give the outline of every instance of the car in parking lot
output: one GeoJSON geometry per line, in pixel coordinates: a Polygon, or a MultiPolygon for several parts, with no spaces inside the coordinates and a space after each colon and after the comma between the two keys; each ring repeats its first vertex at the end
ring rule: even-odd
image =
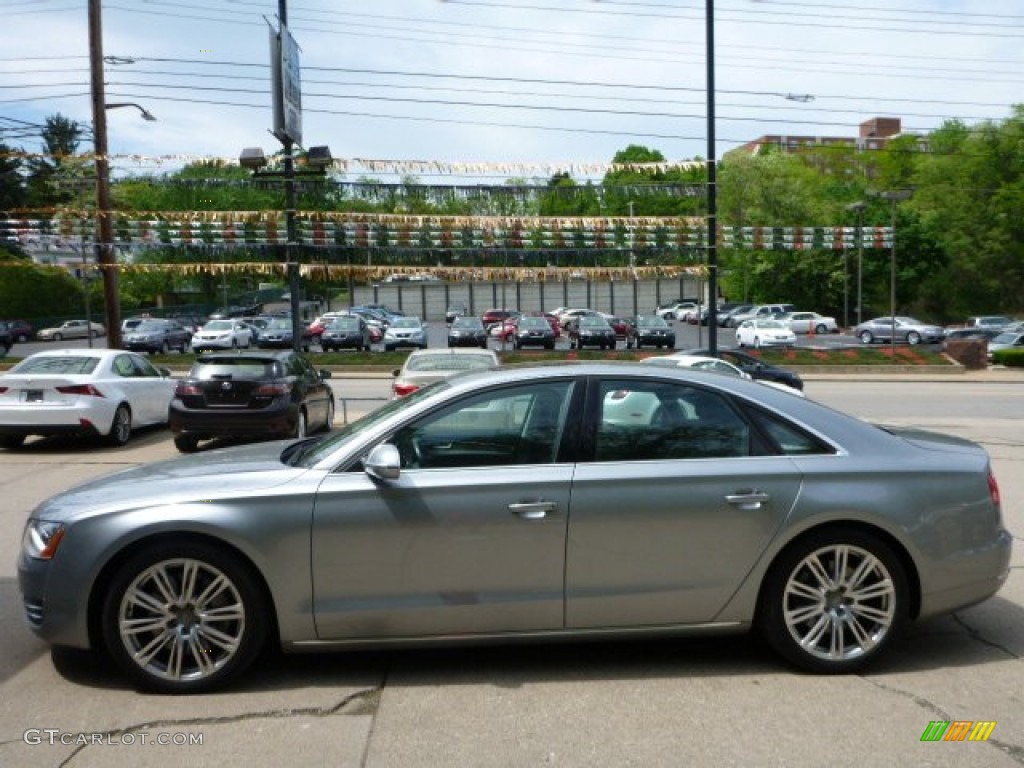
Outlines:
{"type": "Polygon", "coordinates": [[[201,441],[225,437],[266,438],[302,438],[317,430],[330,431],[333,426],[335,411],[333,392],[326,380],[332,377],[330,371],[317,369],[302,355],[290,349],[282,350],[250,350],[243,352],[216,352],[199,355],[186,377],[177,383],[169,409],[169,422],[176,447],[185,454],[196,451],[201,441]]]}
{"type": "MultiPolygon", "coordinates": [[[[734,364],[718,357],[702,356],[690,354],[688,355],[673,354],[646,358],[641,361],[641,363],[666,367],[686,367],[749,380],[754,378],[734,364]]],[[[780,383],[771,380],[761,379],[759,383],[788,392],[800,397],[804,397],[802,390],[792,388],[780,383]]]]}
{"type": "Polygon", "coordinates": [[[603,349],[616,349],[616,334],[614,330],[602,316],[595,314],[593,315],[582,315],[568,321],[566,325],[571,349],[582,349],[587,346],[595,346],[603,349]]]}
{"type": "Polygon", "coordinates": [[[660,349],[664,347],[671,349],[675,348],[676,338],[675,331],[668,321],[657,315],[638,315],[630,324],[626,339],[626,347],[639,349],[645,346],[652,346],[660,349]]]}
{"type": "Polygon", "coordinates": [[[424,349],[428,347],[427,325],[417,316],[402,316],[393,318],[385,332],[383,341],[386,351],[390,352],[398,348],[406,348],[410,347],[424,349]]]}
{"type": "Polygon", "coordinates": [[[995,352],[1007,349],[1017,349],[1024,348],[1024,333],[1018,332],[1005,332],[1000,334],[991,340],[988,345],[988,357],[991,360],[995,352]]]}
{"type": "Polygon", "coordinates": [[[35,329],[33,325],[25,320],[15,319],[9,319],[0,322],[6,329],[10,335],[13,343],[25,343],[34,339],[36,335],[35,329]]]}
{"type": "Polygon", "coordinates": [[[30,435],[98,435],[115,445],[125,445],[134,428],[167,423],[168,409],[176,383],[167,369],[154,367],[145,357],[129,351],[100,349],[59,349],[29,355],[0,377],[0,445],[9,449],[18,448],[30,435]]]}
{"type": "Polygon", "coordinates": [[[216,319],[208,321],[192,338],[192,347],[195,352],[199,352],[228,349],[250,348],[253,341],[255,332],[252,326],[239,318],[230,319],[216,319]]]}
{"type": "Polygon", "coordinates": [[[394,397],[404,397],[432,383],[466,371],[496,368],[500,363],[495,351],[479,349],[427,349],[412,351],[402,367],[393,371],[392,393],[394,397]]]}
{"type": "MultiPolygon", "coordinates": [[[[289,348],[293,346],[295,334],[291,317],[277,317],[270,320],[265,328],[260,331],[258,336],[254,341],[259,348],[289,348]]],[[[300,321],[299,336],[299,347],[304,352],[308,352],[314,341],[313,335],[308,325],[300,321]]]]}
{"type": "Polygon", "coordinates": [[[102,324],[85,320],[68,320],[56,326],[40,330],[36,337],[42,341],[60,341],[68,339],[95,338],[106,336],[106,331],[102,324]]]}
{"type": "Polygon", "coordinates": [[[319,343],[324,352],[339,349],[351,348],[357,351],[371,351],[371,335],[369,327],[364,319],[356,315],[342,315],[326,318],[322,330],[319,335],[319,343]]]}
{"type": "Polygon", "coordinates": [[[735,336],[737,344],[741,347],[749,346],[755,348],[778,346],[794,346],[796,342],[796,337],[793,331],[782,322],[778,320],[768,319],[749,319],[742,322],[736,329],[735,336]]]}
{"type": "Polygon", "coordinates": [[[773,319],[778,320],[797,334],[816,334],[820,335],[839,332],[837,321],[833,317],[821,315],[815,312],[799,311],[776,314],[773,319]]]}
{"type": "Polygon", "coordinates": [[[466,304],[461,302],[456,302],[449,305],[446,310],[446,323],[451,324],[456,318],[470,314],[466,304]]]}
{"type": "Polygon", "coordinates": [[[924,323],[912,317],[906,316],[885,316],[872,319],[859,324],[854,328],[853,333],[863,344],[870,344],[876,341],[883,342],[903,342],[913,344],[942,342],[946,331],[940,326],[924,323]]]}
{"type": "Polygon", "coordinates": [[[555,334],[547,318],[542,315],[519,315],[513,322],[510,337],[516,350],[529,346],[538,346],[550,350],[555,348],[555,334]]]}
{"type": "Polygon", "coordinates": [[[0,357],[6,356],[6,355],[14,343],[14,338],[4,322],[0,321],[0,357]]]}
{"type": "MultiPolygon", "coordinates": [[[[527,640],[605,639],[757,631],[786,662],[813,673],[857,673],[882,660],[910,621],[958,611],[994,595],[1008,578],[1012,547],[988,453],[974,442],[909,427],[880,428],[817,403],[741,379],[695,370],[620,363],[533,367],[466,373],[393,401],[329,436],[240,447],[133,468],[68,489],[36,506],[26,522],[18,559],[18,585],[30,629],[50,644],[97,650],[98,664],[110,659],[139,688],[170,693],[208,692],[237,679],[268,645],[285,651],[527,640]]],[[[890,670],[907,660],[889,656],[890,670]]]]}
{"type": "Polygon", "coordinates": [[[447,344],[448,348],[457,347],[478,347],[486,349],[488,342],[488,334],[480,318],[470,315],[458,315],[450,323],[447,335],[447,344]]]}
{"type": "Polygon", "coordinates": [[[193,334],[183,326],[175,320],[149,318],[144,320],[122,336],[122,343],[125,348],[131,350],[165,354],[173,348],[183,353],[189,348],[193,334]]]}

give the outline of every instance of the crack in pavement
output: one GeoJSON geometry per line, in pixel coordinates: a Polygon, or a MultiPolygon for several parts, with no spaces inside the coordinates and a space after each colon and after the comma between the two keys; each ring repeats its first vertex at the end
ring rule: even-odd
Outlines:
{"type": "MultiPolygon", "coordinates": [[[[364,715],[373,714],[379,705],[380,696],[383,690],[383,685],[359,691],[345,697],[335,705],[327,707],[290,708],[243,713],[238,715],[180,719],[155,720],[115,729],[99,732],[104,739],[112,739],[126,734],[155,729],[182,728],[200,725],[214,725],[238,723],[255,720],[284,719],[299,717],[313,717],[324,718],[340,714],[349,715],[364,715]]],[[[77,747],[59,766],[70,766],[75,758],[91,745],[85,744],[77,747]]]]}
{"type": "Polygon", "coordinates": [[[1001,645],[984,637],[981,631],[971,626],[957,613],[953,613],[952,618],[955,622],[966,630],[968,636],[980,643],[1003,652],[1010,658],[1019,661],[1022,657],[1004,646],[1001,645]]]}
{"type": "MultiPolygon", "coordinates": [[[[940,720],[945,721],[954,721],[955,719],[938,705],[926,698],[915,693],[892,686],[865,675],[859,675],[860,679],[882,691],[908,699],[940,720]]],[[[1001,751],[1020,765],[1024,765],[1024,746],[1001,741],[997,739],[990,738],[983,743],[1001,751]]]]}

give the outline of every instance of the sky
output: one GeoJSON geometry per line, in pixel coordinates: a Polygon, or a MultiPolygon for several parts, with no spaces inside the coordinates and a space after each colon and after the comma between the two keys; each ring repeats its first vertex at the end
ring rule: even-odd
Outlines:
{"type": "MultiPolygon", "coordinates": [[[[705,0],[296,0],[287,4],[288,25],[301,50],[303,146],[328,145],[335,158],[389,163],[346,163],[346,176],[353,179],[389,169],[435,183],[546,177],[563,168],[578,177],[597,175],[618,151],[634,143],[658,150],[671,162],[708,157],[705,0]]],[[[1013,103],[1024,102],[1024,8],[1004,0],[714,0],[716,158],[761,135],[857,136],[859,124],[874,117],[901,117],[904,132],[926,133],[952,118],[971,124],[1008,118],[1013,103]]],[[[162,173],[196,157],[237,158],[242,148],[261,146],[268,155],[280,149],[272,130],[268,21],[276,27],[278,0],[104,0],[102,11],[107,103],[138,103],[158,119],[149,123],[132,107],[108,110],[109,149],[120,172],[162,173]]],[[[57,112],[90,126],[88,0],[0,0],[5,42],[0,54],[0,142],[38,152],[37,126],[57,112]]]]}

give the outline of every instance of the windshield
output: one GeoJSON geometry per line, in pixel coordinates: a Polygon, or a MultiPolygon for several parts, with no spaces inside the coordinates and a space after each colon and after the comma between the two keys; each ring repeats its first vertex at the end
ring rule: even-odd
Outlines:
{"type": "Polygon", "coordinates": [[[167,327],[164,323],[157,321],[144,321],[136,326],[135,331],[140,332],[151,332],[162,331],[167,327]]]}
{"type": "Polygon", "coordinates": [[[593,328],[598,328],[607,327],[607,323],[602,318],[594,316],[582,316],[579,321],[580,327],[593,328]]]}
{"type": "Polygon", "coordinates": [[[356,439],[364,432],[371,429],[394,414],[417,403],[421,400],[451,386],[443,379],[421,388],[404,397],[389,401],[381,407],[335,430],[321,439],[303,446],[302,450],[293,454],[289,452],[282,457],[284,461],[293,466],[310,467],[322,460],[351,440],[356,439]]]}
{"type": "Polygon", "coordinates": [[[637,326],[647,328],[664,328],[669,327],[667,322],[659,316],[641,316],[637,318],[637,326]]]}
{"type": "Polygon", "coordinates": [[[292,327],[291,319],[279,318],[269,321],[267,328],[269,330],[286,330],[290,331],[292,327]]]}
{"type": "Polygon", "coordinates": [[[547,321],[543,318],[530,316],[532,317],[522,317],[518,323],[519,327],[523,329],[547,329],[550,327],[547,321]]]}
{"type": "Polygon", "coordinates": [[[359,327],[359,322],[356,318],[348,317],[343,318],[336,318],[330,321],[327,327],[336,330],[357,330],[359,327]]]}
{"type": "Polygon", "coordinates": [[[776,320],[767,320],[765,321],[760,321],[756,324],[758,328],[767,329],[779,329],[784,328],[783,324],[776,320]]]}
{"type": "Polygon", "coordinates": [[[204,326],[204,330],[215,331],[231,330],[234,322],[226,320],[214,320],[209,322],[204,326]]]}
{"type": "Polygon", "coordinates": [[[474,317],[458,317],[453,323],[451,327],[461,329],[480,329],[483,325],[481,319],[474,317]]]}
{"type": "Polygon", "coordinates": [[[416,328],[420,327],[420,322],[418,317],[397,317],[391,323],[391,327],[408,328],[416,328]]]}

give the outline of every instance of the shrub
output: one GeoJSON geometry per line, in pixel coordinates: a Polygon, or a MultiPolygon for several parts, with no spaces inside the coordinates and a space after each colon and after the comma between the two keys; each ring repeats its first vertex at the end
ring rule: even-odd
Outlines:
{"type": "Polygon", "coordinates": [[[1024,367],[1024,349],[1006,349],[993,352],[993,363],[999,364],[1009,367],[1024,367]]]}

